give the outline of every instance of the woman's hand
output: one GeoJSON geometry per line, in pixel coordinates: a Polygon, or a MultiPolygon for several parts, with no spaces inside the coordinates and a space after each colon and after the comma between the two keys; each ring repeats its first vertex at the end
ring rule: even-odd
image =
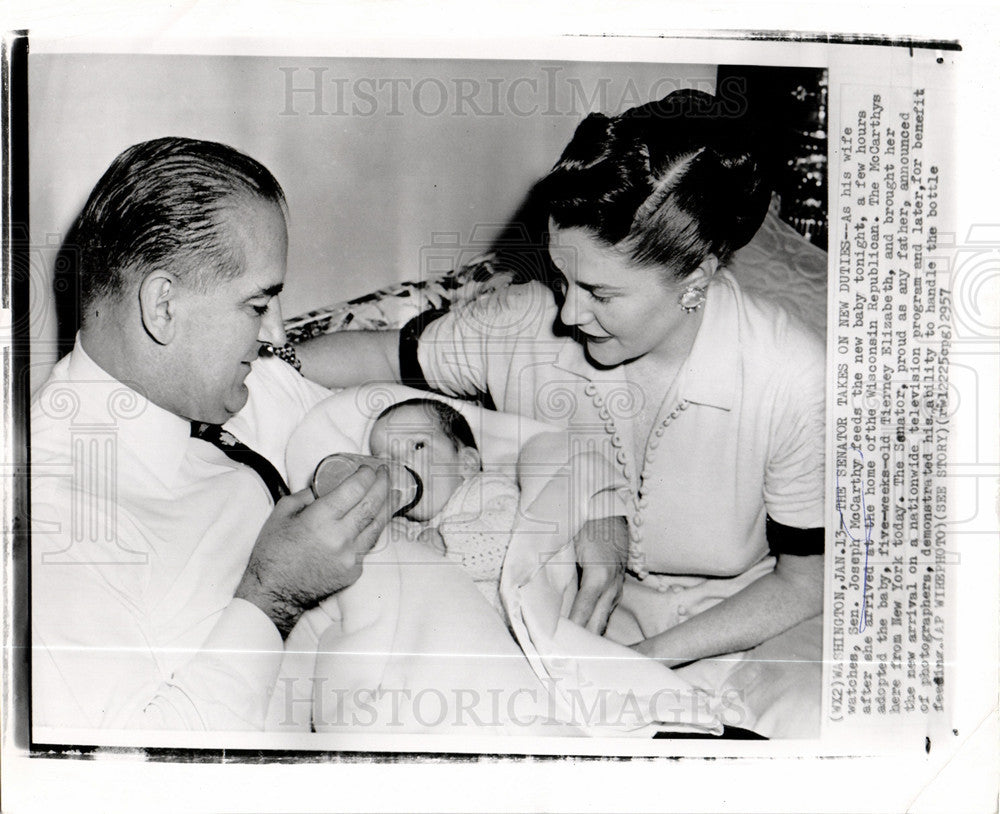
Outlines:
{"type": "Polygon", "coordinates": [[[580,585],[570,612],[570,620],[601,636],[606,630],[610,616],[621,598],[623,586],[628,547],[628,531],[624,517],[611,517],[586,522],[574,541],[577,562],[580,569],[580,585]]]}

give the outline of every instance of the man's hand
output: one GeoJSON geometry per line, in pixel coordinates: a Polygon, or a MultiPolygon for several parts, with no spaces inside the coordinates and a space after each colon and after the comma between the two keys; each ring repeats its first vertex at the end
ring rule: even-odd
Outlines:
{"type": "Polygon", "coordinates": [[[260,532],[235,597],[252,602],[270,617],[285,638],[302,613],[327,596],[354,583],[361,574],[363,557],[372,549],[390,518],[388,469],[383,466],[376,471],[364,466],[328,494],[316,500],[308,488],[280,500],[260,532]]]}
{"type": "Polygon", "coordinates": [[[577,560],[581,570],[579,590],[570,611],[570,620],[599,635],[603,635],[611,614],[621,598],[629,542],[627,524],[622,516],[586,522],[574,541],[577,560]]]}

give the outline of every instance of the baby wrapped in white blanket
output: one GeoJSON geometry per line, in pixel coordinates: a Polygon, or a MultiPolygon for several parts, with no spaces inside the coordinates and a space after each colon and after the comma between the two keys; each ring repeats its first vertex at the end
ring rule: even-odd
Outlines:
{"type": "Polygon", "coordinates": [[[515,478],[507,474],[483,471],[482,460],[474,435],[465,417],[449,404],[437,399],[418,398],[396,403],[385,409],[375,420],[369,437],[369,450],[373,456],[388,459],[405,467],[416,482],[418,489],[412,501],[399,512],[404,533],[459,563],[498,612],[503,613],[499,592],[501,570],[518,512],[519,492],[515,478]]]}
{"type": "Polygon", "coordinates": [[[458,557],[449,559],[447,533],[442,534],[444,552],[409,536],[385,534],[366,561],[360,580],[305,615],[286,641],[286,657],[271,706],[268,726],[281,731],[349,732],[354,736],[403,733],[644,735],[659,730],[721,732],[717,702],[663,666],[573,624],[566,618],[577,588],[573,539],[586,520],[620,514],[623,483],[602,454],[586,446],[577,449],[568,433],[519,416],[506,415],[398,386],[368,386],[339,393],[316,407],[293,436],[286,455],[291,488],[305,488],[318,461],[330,453],[365,451],[374,418],[391,405],[412,398],[439,398],[461,411],[472,428],[485,473],[517,479],[520,498],[502,568],[499,591],[509,629],[458,557]]]}

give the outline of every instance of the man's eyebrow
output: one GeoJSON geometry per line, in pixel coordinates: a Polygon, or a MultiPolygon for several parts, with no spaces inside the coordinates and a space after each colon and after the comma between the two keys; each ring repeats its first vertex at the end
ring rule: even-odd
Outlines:
{"type": "Polygon", "coordinates": [[[249,295],[246,299],[253,299],[259,297],[273,297],[279,295],[283,288],[283,283],[279,283],[259,290],[249,295]]]}

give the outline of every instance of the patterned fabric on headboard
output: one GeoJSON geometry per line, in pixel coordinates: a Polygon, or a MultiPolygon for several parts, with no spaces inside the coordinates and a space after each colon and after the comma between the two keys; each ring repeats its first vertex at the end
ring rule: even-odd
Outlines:
{"type": "Polygon", "coordinates": [[[470,273],[467,267],[434,278],[416,282],[406,282],[377,290],[361,297],[316,309],[285,321],[285,329],[289,342],[295,344],[312,337],[344,330],[386,330],[402,326],[413,317],[427,309],[447,309],[454,298],[456,289],[461,288],[470,273]]]}

